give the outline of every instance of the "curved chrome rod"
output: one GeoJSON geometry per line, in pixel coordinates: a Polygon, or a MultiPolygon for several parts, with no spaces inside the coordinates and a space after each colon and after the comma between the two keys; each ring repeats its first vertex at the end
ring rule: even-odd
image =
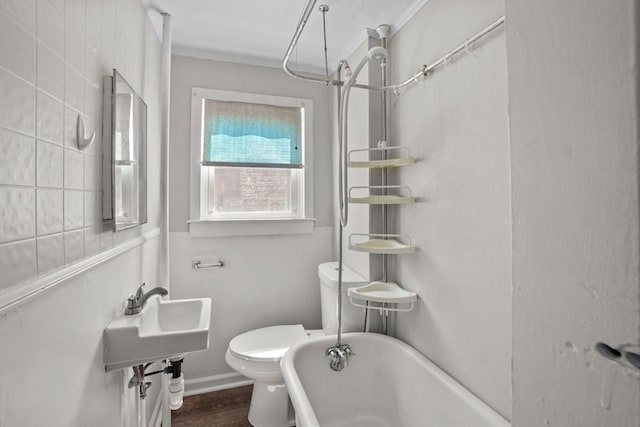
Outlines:
{"type": "Polygon", "coordinates": [[[455,56],[464,51],[468,51],[469,47],[493,31],[505,24],[505,16],[502,16],[485,28],[473,36],[467,39],[458,46],[430,65],[424,65],[420,71],[403,82],[398,84],[378,88],[375,90],[392,90],[396,91],[426,76],[447,63],[455,56]]]}
{"type": "Polygon", "coordinates": [[[338,85],[339,81],[324,79],[298,73],[290,69],[288,63],[291,56],[298,42],[298,40],[308,20],[310,15],[313,10],[317,0],[308,0],[302,15],[297,26],[296,30],[287,50],[283,60],[283,70],[289,75],[295,78],[318,82],[328,85],[338,85]]]}
{"type": "MultiPolygon", "coordinates": [[[[484,29],[468,39],[445,55],[430,65],[424,65],[419,72],[413,75],[401,83],[383,86],[374,86],[356,83],[351,86],[354,87],[371,90],[390,90],[397,91],[402,88],[425,77],[446,63],[454,57],[464,51],[468,50],[470,46],[501,26],[505,24],[505,16],[502,16],[484,29]]],[[[317,0],[308,0],[293,37],[290,43],[283,60],[283,69],[289,75],[295,78],[322,83],[326,85],[342,86],[344,82],[337,80],[330,80],[302,74],[295,72],[289,68],[288,63],[302,33],[317,0]]]]}

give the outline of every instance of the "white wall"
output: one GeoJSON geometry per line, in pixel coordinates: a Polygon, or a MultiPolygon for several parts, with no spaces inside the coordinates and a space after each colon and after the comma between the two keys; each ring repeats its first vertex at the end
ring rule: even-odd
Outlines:
{"type": "Polygon", "coordinates": [[[172,64],[171,103],[171,121],[170,244],[171,250],[170,261],[172,292],[175,297],[212,297],[212,329],[208,351],[188,355],[184,365],[185,376],[189,381],[223,375],[233,372],[224,361],[224,353],[231,338],[239,333],[264,326],[301,323],[307,328],[320,328],[319,290],[316,265],[333,259],[332,242],[333,236],[331,139],[330,104],[331,87],[292,79],[279,69],[174,56],[172,64]],[[191,87],[232,90],[312,99],[314,112],[313,181],[314,216],[316,220],[313,234],[211,238],[193,238],[188,233],[190,130],[191,87]],[[226,268],[196,271],[191,268],[192,259],[216,261],[219,257],[228,262],[226,268]]]}
{"type": "Polygon", "coordinates": [[[509,103],[513,199],[513,423],[518,426],[640,426],[640,383],[637,377],[618,374],[613,390],[603,387],[603,380],[619,370],[593,352],[595,342],[603,341],[615,346],[640,342],[638,166],[638,3],[632,0],[600,1],[561,2],[557,1],[507,2],[507,52],[509,71],[509,103]],[[610,408],[605,409],[600,402],[607,399],[612,392],[610,408]]]}
{"type": "MultiPolygon", "coordinates": [[[[420,249],[413,255],[390,257],[391,269],[390,279],[419,294],[417,305],[413,312],[397,314],[395,323],[397,335],[432,360],[475,394],[507,418],[511,415],[511,239],[509,155],[507,111],[507,75],[504,32],[500,32],[477,51],[434,73],[421,84],[403,90],[400,98],[390,93],[391,140],[393,144],[407,146],[419,161],[414,165],[401,168],[389,180],[409,186],[420,201],[416,204],[389,208],[392,221],[390,231],[409,235],[420,249]]],[[[414,74],[422,64],[434,61],[505,13],[503,1],[449,1],[431,0],[391,40],[391,81],[402,81],[414,74]]]]}
{"type": "MultiPolygon", "coordinates": [[[[78,426],[136,426],[135,390],[129,390],[126,385],[132,374],[131,370],[105,373],[103,364],[102,333],[110,321],[124,309],[123,302],[143,279],[152,283],[157,279],[157,239],[120,256],[99,267],[71,279],[32,301],[3,312],[0,321],[0,363],[8,367],[0,378],[0,424],[4,426],[48,426],[55,427],[78,426]]],[[[148,399],[146,413],[150,417],[161,382],[156,378],[148,399]]]]}
{"type": "MultiPolygon", "coordinates": [[[[0,167],[0,296],[4,302],[36,282],[45,285],[50,278],[64,276],[81,262],[88,263],[98,255],[159,226],[160,201],[159,134],[159,65],[160,43],[140,2],[125,0],[71,0],[67,1],[29,0],[0,0],[0,167]],[[114,233],[101,225],[101,169],[102,75],[110,75],[113,66],[119,70],[148,104],[148,139],[149,224],[120,233],[114,233]],[[86,132],[97,131],[96,141],[85,151],[79,151],[75,143],[75,125],[78,114],[82,114],[89,128],[86,132]]],[[[0,319],[0,366],[11,366],[0,377],[0,425],[40,426],[99,425],[112,426],[135,420],[129,391],[122,400],[121,373],[105,374],[102,362],[102,333],[105,326],[123,307],[124,300],[143,282],[157,284],[157,241],[151,241],[86,272],[63,280],[55,288],[2,311],[0,319]]]]}

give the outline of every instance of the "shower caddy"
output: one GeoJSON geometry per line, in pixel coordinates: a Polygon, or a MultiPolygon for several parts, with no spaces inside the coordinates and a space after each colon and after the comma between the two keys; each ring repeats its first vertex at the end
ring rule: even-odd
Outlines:
{"type": "Polygon", "coordinates": [[[409,236],[388,233],[386,229],[386,210],[388,205],[401,205],[415,203],[416,199],[412,195],[409,187],[401,185],[389,185],[386,181],[386,169],[412,165],[415,161],[406,147],[396,146],[388,146],[381,142],[377,148],[359,149],[350,151],[348,156],[347,165],[352,168],[383,169],[382,180],[382,185],[364,186],[353,186],[348,191],[348,203],[362,203],[372,205],[381,205],[383,212],[383,233],[352,233],[347,241],[349,250],[383,255],[383,279],[379,281],[374,281],[366,285],[348,290],[348,295],[352,305],[368,310],[377,310],[386,318],[391,311],[411,311],[417,299],[417,294],[404,289],[394,282],[387,280],[386,269],[387,255],[400,255],[413,254],[416,249],[409,236]],[[368,160],[356,160],[354,154],[368,153],[368,160]],[[381,160],[371,160],[371,154],[380,153],[381,160]],[[353,195],[367,189],[366,195],[353,195]],[[388,153],[396,153],[397,157],[389,157],[388,153]],[[377,306],[369,305],[376,302],[377,306]],[[395,304],[391,308],[388,304],[395,304]],[[373,194],[375,191],[382,194],[373,194]]]}

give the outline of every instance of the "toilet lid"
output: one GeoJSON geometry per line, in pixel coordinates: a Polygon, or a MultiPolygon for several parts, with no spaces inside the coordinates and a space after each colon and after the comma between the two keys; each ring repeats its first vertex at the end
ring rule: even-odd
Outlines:
{"type": "Polygon", "coordinates": [[[289,348],[296,343],[307,339],[307,335],[305,330],[301,324],[296,325],[283,325],[267,327],[254,330],[241,334],[233,338],[229,345],[229,350],[234,356],[245,360],[269,362],[275,362],[279,361],[289,348]]]}

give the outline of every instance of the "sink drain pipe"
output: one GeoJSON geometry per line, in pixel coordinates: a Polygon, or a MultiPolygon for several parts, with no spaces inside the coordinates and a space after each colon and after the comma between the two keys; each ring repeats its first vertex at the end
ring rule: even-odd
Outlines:
{"type": "Polygon", "coordinates": [[[145,382],[143,378],[158,374],[167,374],[172,376],[168,382],[169,404],[171,410],[176,410],[181,408],[183,404],[184,390],[184,378],[182,372],[183,355],[169,359],[169,365],[162,369],[153,372],[145,373],[145,369],[152,364],[133,366],[134,375],[129,382],[129,388],[139,386],[139,398],[142,400],[146,399],[147,391],[152,382],[145,382]]]}
{"type": "Polygon", "coordinates": [[[182,371],[183,355],[164,361],[167,365],[162,369],[155,371],[146,373],[145,371],[152,363],[143,364],[132,367],[133,374],[128,383],[128,389],[138,387],[138,397],[137,401],[138,409],[138,427],[144,427],[146,423],[145,405],[144,401],[147,396],[147,391],[153,382],[145,381],[146,377],[158,374],[164,374],[171,375],[167,382],[164,377],[162,378],[163,390],[166,390],[165,396],[168,395],[168,405],[171,410],[176,410],[181,408],[183,404],[184,392],[184,379],[182,371]]]}

